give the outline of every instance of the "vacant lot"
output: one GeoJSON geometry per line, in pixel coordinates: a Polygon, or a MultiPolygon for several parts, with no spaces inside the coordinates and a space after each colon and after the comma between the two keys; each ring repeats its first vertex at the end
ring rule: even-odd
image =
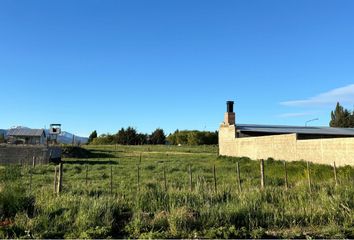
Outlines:
{"type": "Polygon", "coordinates": [[[265,189],[260,190],[260,161],[253,161],[246,158],[235,158],[217,157],[217,146],[184,147],[168,146],[88,146],[86,151],[67,151],[70,158],[64,159],[63,190],[59,195],[54,194],[54,165],[20,166],[1,166],[0,171],[1,175],[0,198],[0,238],[30,237],[39,238],[105,238],[109,237],[152,238],[251,238],[292,237],[301,238],[307,236],[326,238],[354,237],[354,169],[350,167],[337,168],[338,186],[335,185],[333,167],[310,164],[311,189],[309,186],[306,162],[295,162],[287,164],[289,186],[287,190],[283,162],[270,159],[265,161],[265,189]],[[236,167],[239,162],[241,186],[239,184],[236,167]]]}

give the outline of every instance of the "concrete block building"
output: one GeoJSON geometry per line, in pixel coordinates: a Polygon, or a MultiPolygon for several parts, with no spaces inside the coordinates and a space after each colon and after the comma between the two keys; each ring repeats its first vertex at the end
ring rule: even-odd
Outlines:
{"type": "Polygon", "coordinates": [[[354,128],[309,127],[246,124],[236,124],[236,115],[233,109],[234,105],[234,101],[227,101],[227,110],[224,116],[224,120],[220,126],[219,131],[219,155],[242,157],[248,157],[252,159],[262,159],[273,158],[277,160],[284,160],[288,161],[303,160],[324,164],[333,164],[335,161],[338,166],[350,165],[354,166],[354,128]]]}

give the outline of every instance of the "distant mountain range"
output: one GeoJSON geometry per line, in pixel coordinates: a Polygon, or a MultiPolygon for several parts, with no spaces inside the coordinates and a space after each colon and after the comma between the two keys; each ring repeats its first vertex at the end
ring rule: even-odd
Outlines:
{"type": "MultiPolygon", "coordinates": [[[[62,131],[60,135],[59,133],[58,140],[57,138],[58,143],[67,144],[72,144],[73,140],[73,136],[74,138],[75,145],[76,144],[80,143],[83,144],[87,143],[88,139],[89,138],[77,136],[71,133],[64,131],[62,131]]],[[[0,129],[0,134],[7,135],[8,130],[4,129],[0,129]]],[[[47,136],[49,136],[49,131],[47,128],[45,131],[47,136]]],[[[19,128],[24,128],[29,129],[26,127],[16,127],[19,128]]]]}
{"type": "MultiPolygon", "coordinates": [[[[62,131],[60,135],[58,137],[58,142],[60,143],[67,144],[71,144],[73,140],[73,136],[74,138],[75,143],[79,143],[83,144],[87,143],[88,139],[89,138],[77,136],[71,133],[64,131],[62,131]]],[[[48,135],[48,131],[50,130],[46,130],[46,134],[48,135]]]]}

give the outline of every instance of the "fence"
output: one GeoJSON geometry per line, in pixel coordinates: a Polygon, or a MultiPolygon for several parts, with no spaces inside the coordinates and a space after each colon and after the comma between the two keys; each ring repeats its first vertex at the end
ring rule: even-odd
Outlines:
{"type": "MultiPolygon", "coordinates": [[[[57,166],[54,166],[54,192],[58,194],[62,191],[63,179],[63,171],[65,164],[61,163],[57,166]]],[[[266,178],[267,178],[265,173],[266,169],[263,159],[259,161],[259,186],[260,190],[264,190],[266,187],[266,178]]],[[[240,163],[236,161],[235,172],[235,188],[237,188],[239,192],[241,192],[246,189],[242,186],[242,182],[241,177],[243,174],[241,170],[240,163]]],[[[309,193],[312,193],[313,184],[311,176],[311,167],[310,162],[306,162],[306,179],[309,193]]],[[[185,176],[188,176],[189,184],[188,188],[192,193],[194,190],[194,185],[195,179],[193,178],[193,174],[192,165],[189,165],[185,173],[185,176]]],[[[142,183],[141,176],[141,156],[139,162],[136,169],[136,187],[138,193],[141,188],[142,183]]],[[[217,168],[215,164],[212,167],[212,179],[213,189],[217,194],[218,190],[218,177],[217,168]]],[[[286,161],[283,161],[284,167],[283,169],[284,183],[283,185],[285,190],[289,190],[288,170],[286,161]]],[[[164,165],[162,169],[162,183],[164,191],[168,192],[168,176],[164,165]]],[[[114,180],[113,166],[111,164],[110,168],[109,181],[110,194],[113,194],[114,180]]],[[[337,173],[336,163],[333,162],[333,181],[335,187],[339,185],[337,173]]],[[[89,182],[89,176],[90,172],[87,164],[85,167],[85,185],[87,186],[89,182]]]]}

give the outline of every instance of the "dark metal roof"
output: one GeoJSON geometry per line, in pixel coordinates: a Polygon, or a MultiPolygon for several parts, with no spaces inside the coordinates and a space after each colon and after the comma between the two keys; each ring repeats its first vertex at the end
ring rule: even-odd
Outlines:
{"type": "Polygon", "coordinates": [[[10,136],[42,136],[43,132],[45,136],[45,132],[44,129],[36,129],[18,128],[14,128],[16,129],[11,129],[9,130],[7,135],[10,136]]]}
{"type": "Polygon", "coordinates": [[[267,133],[284,134],[293,133],[302,134],[325,135],[329,135],[350,136],[354,136],[354,128],[343,128],[321,127],[314,127],[292,126],[272,125],[268,125],[246,124],[236,124],[236,129],[242,132],[258,132],[267,133]]]}

